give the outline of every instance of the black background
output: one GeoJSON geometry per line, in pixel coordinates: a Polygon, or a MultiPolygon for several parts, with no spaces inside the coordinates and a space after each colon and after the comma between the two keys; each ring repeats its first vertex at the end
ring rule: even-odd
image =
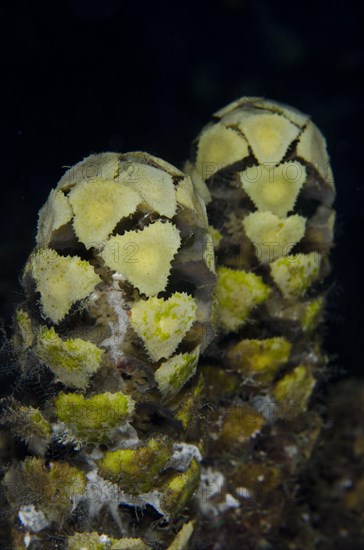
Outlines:
{"type": "Polygon", "coordinates": [[[361,169],[364,161],[363,92],[362,86],[364,49],[361,33],[364,28],[364,10],[362,2],[304,1],[234,0],[203,2],[143,2],[120,0],[45,1],[0,3],[1,53],[0,180],[1,184],[0,315],[8,325],[16,301],[20,299],[19,273],[33,245],[38,210],[65,169],[92,152],[146,150],[181,167],[188,154],[190,143],[215,110],[243,95],[263,96],[290,104],[310,114],[327,138],[337,185],[337,245],[333,255],[334,271],[329,292],[326,343],[333,373],[343,371],[362,375],[362,352],[364,316],[362,251],[364,194],[361,169]]]}

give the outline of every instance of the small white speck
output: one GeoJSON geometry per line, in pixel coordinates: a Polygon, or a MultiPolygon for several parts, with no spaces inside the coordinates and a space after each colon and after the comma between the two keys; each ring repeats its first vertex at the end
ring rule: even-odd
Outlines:
{"type": "Polygon", "coordinates": [[[126,277],[122,273],[116,272],[112,275],[112,279],[115,281],[126,281],[126,277]]]}
{"type": "Polygon", "coordinates": [[[298,451],[297,447],[293,445],[289,445],[289,446],[284,447],[284,450],[286,454],[289,458],[293,458],[297,455],[298,451]]]}
{"type": "Polygon", "coordinates": [[[240,504],[231,494],[227,493],[226,496],[226,503],[228,507],[232,508],[236,508],[240,507],[240,504]]]}
{"type": "Polygon", "coordinates": [[[341,479],[336,485],[338,489],[343,489],[341,490],[349,489],[351,488],[353,484],[352,480],[348,479],[341,479]]]}
{"type": "Polygon", "coordinates": [[[244,487],[237,487],[235,491],[238,496],[244,498],[251,498],[252,494],[250,490],[244,487]]]}
{"type": "Polygon", "coordinates": [[[251,403],[254,408],[269,422],[273,422],[277,415],[277,406],[275,402],[271,398],[267,396],[256,396],[251,403]]]}
{"type": "Polygon", "coordinates": [[[199,491],[201,499],[205,501],[219,494],[221,491],[224,484],[225,480],[224,476],[219,472],[209,468],[201,474],[201,481],[199,491]]]}
{"type": "Polygon", "coordinates": [[[170,460],[167,465],[167,467],[175,469],[182,472],[186,471],[189,467],[194,457],[199,463],[203,459],[199,450],[195,445],[183,443],[179,443],[173,445],[173,454],[170,460]]]}

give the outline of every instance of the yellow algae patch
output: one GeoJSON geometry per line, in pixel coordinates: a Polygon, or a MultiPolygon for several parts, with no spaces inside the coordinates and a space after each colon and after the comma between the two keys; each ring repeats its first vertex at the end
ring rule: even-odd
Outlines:
{"type": "Polygon", "coordinates": [[[316,383],[315,379],[311,373],[310,369],[303,365],[300,365],[295,368],[278,381],[273,390],[273,395],[280,405],[288,408],[286,414],[298,414],[305,411],[307,408],[308,402],[316,383]],[[291,407],[291,411],[288,410],[291,407]]]}
{"type": "Polygon", "coordinates": [[[131,309],[131,313],[130,324],[138,335],[143,340],[146,350],[153,361],[157,361],[162,358],[169,358],[177,348],[196,319],[196,311],[197,307],[193,298],[185,293],[175,293],[166,300],[154,297],[147,300],[142,300],[136,303],[131,309]]]}
{"type": "Polygon", "coordinates": [[[270,290],[260,277],[254,274],[223,267],[219,267],[217,271],[218,277],[217,282],[216,293],[218,305],[218,316],[220,324],[225,330],[234,331],[238,329],[245,323],[252,308],[267,299],[270,290]]]}
{"type": "Polygon", "coordinates": [[[293,209],[300,190],[306,178],[306,171],[304,166],[298,162],[287,162],[274,167],[264,165],[257,167],[249,168],[240,174],[242,186],[259,211],[269,211],[280,217],[284,217],[287,213],[293,209]]]}
{"type": "Polygon", "coordinates": [[[155,372],[154,377],[163,396],[169,398],[178,393],[190,378],[195,374],[199,355],[199,347],[191,353],[178,354],[163,362],[159,368],[155,372]]]}
{"type": "Polygon", "coordinates": [[[219,123],[209,127],[203,131],[199,141],[196,163],[197,170],[204,180],[223,168],[245,158],[249,155],[249,150],[247,141],[235,130],[227,127],[219,123]]]}
{"type": "Polygon", "coordinates": [[[320,254],[316,252],[312,252],[308,254],[289,255],[276,260],[270,264],[271,273],[274,281],[282,293],[286,298],[291,299],[303,297],[308,288],[317,278],[319,274],[321,258],[320,254]]]}
{"type": "Polygon", "coordinates": [[[5,410],[3,417],[2,417],[5,424],[12,425],[13,432],[30,446],[34,445],[37,450],[44,447],[43,443],[48,441],[52,433],[52,426],[44,417],[39,409],[29,406],[24,406],[15,400],[11,400],[5,410]]]}
{"type": "Polygon", "coordinates": [[[301,321],[303,330],[307,332],[314,330],[322,318],[324,306],[324,299],[321,295],[320,297],[308,302],[305,306],[302,317],[301,321]]]}
{"type": "Polygon", "coordinates": [[[265,383],[269,383],[273,378],[278,369],[285,364],[289,359],[292,345],[285,337],[276,337],[272,338],[259,340],[255,339],[245,339],[232,346],[228,351],[227,358],[230,367],[240,372],[245,376],[250,376],[259,381],[265,383]]]}
{"type": "Polygon", "coordinates": [[[209,225],[208,228],[208,232],[210,235],[211,236],[214,248],[215,249],[217,249],[218,248],[223,237],[223,236],[220,231],[215,228],[211,225],[209,225]]]}
{"type": "Polygon", "coordinates": [[[124,275],[139,291],[147,296],[152,296],[165,289],[170,271],[173,258],[180,246],[181,241],[179,231],[171,222],[165,222],[158,221],[139,231],[127,231],[124,235],[111,237],[107,242],[104,249],[100,254],[108,267],[113,270],[124,275]]]}
{"type": "Polygon", "coordinates": [[[100,368],[103,351],[94,344],[79,338],[62,340],[53,328],[42,327],[40,331],[36,348],[36,352],[39,358],[46,364],[62,383],[68,386],[76,388],[85,388],[88,384],[90,377],[100,368]]]}
{"type": "Polygon", "coordinates": [[[44,316],[49,317],[52,321],[56,323],[62,320],[76,301],[86,298],[94,288],[100,281],[99,277],[95,272],[91,265],[77,256],[61,256],[55,251],[51,249],[39,249],[30,259],[30,272],[36,283],[37,290],[40,294],[40,300],[44,316]]]}
{"type": "Polygon", "coordinates": [[[218,435],[218,443],[224,445],[228,448],[237,444],[242,443],[255,436],[260,432],[266,422],[265,418],[251,406],[245,404],[228,407],[226,415],[222,423],[221,429],[218,435]]]}
{"type": "Polygon", "coordinates": [[[161,491],[163,496],[162,501],[163,508],[168,516],[176,517],[189,502],[200,483],[200,466],[195,457],[188,468],[185,472],[175,474],[163,484],[161,491]]]}
{"type": "Polygon", "coordinates": [[[100,535],[96,532],[87,532],[83,533],[77,533],[67,538],[68,545],[66,550],[149,550],[151,547],[145,544],[141,539],[124,537],[120,539],[116,539],[105,535],[104,534],[100,535]]]}
{"type": "Polygon", "coordinates": [[[128,396],[120,392],[113,393],[105,392],[87,398],[80,394],[72,393],[61,393],[54,399],[55,412],[59,419],[72,429],[77,436],[84,440],[92,442],[99,442],[108,441],[113,434],[113,431],[126,421],[130,420],[132,414],[134,410],[134,401],[128,396]]]}
{"type": "Polygon", "coordinates": [[[167,550],[184,550],[188,548],[189,541],[194,531],[194,520],[184,524],[170,545],[167,550]]]}
{"type": "Polygon", "coordinates": [[[84,181],[76,185],[71,191],[69,195],[69,200],[72,206],[74,214],[73,226],[77,237],[85,245],[87,249],[100,246],[107,238],[120,220],[135,212],[138,204],[142,202],[142,198],[139,193],[131,189],[112,180],[93,179],[89,181],[84,181]]]}
{"type": "Polygon", "coordinates": [[[138,192],[150,208],[163,216],[171,218],[175,215],[177,206],[175,189],[172,176],[162,170],[146,164],[129,162],[122,162],[118,181],[123,184],[138,192]]]}
{"type": "Polygon", "coordinates": [[[47,521],[52,522],[63,522],[71,512],[74,503],[78,498],[83,496],[87,485],[87,479],[84,472],[66,462],[57,462],[56,460],[46,461],[41,458],[27,457],[7,473],[4,479],[4,483],[8,490],[9,498],[13,505],[17,504],[17,509],[25,503],[31,503],[36,509],[45,510],[47,521]]]}
{"type": "Polygon", "coordinates": [[[267,163],[271,163],[276,164],[280,163],[287,150],[290,145],[298,136],[300,129],[286,118],[276,113],[257,111],[254,113],[248,112],[241,117],[241,122],[239,122],[239,127],[244,134],[253,151],[254,155],[260,164],[267,163]]]}
{"type": "Polygon", "coordinates": [[[117,483],[122,490],[130,494],[151,491],[157,483],[160,472],[171,457],[172,445],[168,442],[151,438],[148,442],[147,445],[133,449],[121,449],[114,451],[108,451],[102,458],[97,461],[100,472],[103,477],[117,483]]]}
{"type": "Polygon", "coordinates": [[[293,215],[283,219],[270,212],[255,212],[246,216],[242,223],[247,236],[255,246],[257,258],[263,263],[269,263],[282,256],[287,255],[290,251],[303,237],[305,233],[306,219],[298,215],[293,215]]]}

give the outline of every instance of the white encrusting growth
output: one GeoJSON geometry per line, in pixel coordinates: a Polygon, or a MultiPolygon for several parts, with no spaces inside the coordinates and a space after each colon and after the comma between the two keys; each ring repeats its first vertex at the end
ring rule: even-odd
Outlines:
{"type": "Polygon", "coordinates": [[[173,449],[173,453],[171,458],[167,464],[166,467],[172,468],[178,471],[183,472],[187,470],[191,463],[194,458],[199,462],[203,461],[202,460],[202,456],[200,451],[196,445],[185,443],[183,442],[174,444],[173,449]]]}
{"type": "Polygon", "coordinates": [[[33,532],[37,533],[49,526],[50,524],[42,510],[37,510],[33,504],[29,504],[21,507],[18,513],[18,517],[23,526],[27,529],[33,532]]]}
{"type": "Polygon", "coordinates": [[[124,357],[124,352],[122,348],[125,338],[129,323],[125,300],[123,296],[123,292],[117,286],[117,282],[115,281],[113,289],[107,291],[106,296],[111,309],[113,310],[116,316],[116,320],[112,319],[108,321],[109,331],[110,329],[110,335],[100,343],[100,346],[107,349],[112,359],[116,363],[124,357]]]}

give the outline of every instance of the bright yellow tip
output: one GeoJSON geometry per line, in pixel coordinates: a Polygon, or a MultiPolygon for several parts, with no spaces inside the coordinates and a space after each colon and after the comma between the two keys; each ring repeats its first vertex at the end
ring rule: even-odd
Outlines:
{"type": "Polygon", "coordinates": [[[179,248],[181,241],[178,229],[170,222],[157,221],[140,231],[129,231],[121,236],[111,237],[107,242],[101,256],[109,268],[125,276],[139,291],[147,296],[153,296],[165,290],[173,258],[179,248]]]}
{"type": "Polygon", "coordinates": [[[306,219],[298,215],[293,215],[283,219],[270,212],[255,212],[246,216],[242,223],[247,236],[255,246],[257,258],[263,263],[269,263],[282,256],[287,255],[290,251],[303,237],[305,233],[306,219]]]}
{"type": "Polygon", "coordinates": [[[36,283],[37,290],[40,294],[40,299],[43,311],[43,315],[50,318],[53,322],[57,323],[62,320],[76,301],[86,298],[94,288],[100,281],[99,277],[94,271],[93,267],[86,261],[81,260],[78,256],[61,256],[55,251],[51,249],[39,249],[30,259],[30,272],[36,283]]]}
{"type": "Polygon", "coordinates": [[[77,238],[88,248],[99,247],[108,237],[120,220],[135,212],[138,204],[142,202],[142,198],[139,193],[131,189],[112,180],[93,179],[89,181],[84,181],[76,185],[71,191],[69,195],[69,199],[74,212],[74,219],[73,224],[77,238]]]}
{"type": "Polygon", "coordinates": [[[251,167],[240,174],[242,186],[259,211],[268,211],[280,217],[286,216],[289,211],[293,210],[298,194],[306,178],[306,171],[304,166],[298,162],[287,162],[274,167],[264,165],[251,167]]]}

